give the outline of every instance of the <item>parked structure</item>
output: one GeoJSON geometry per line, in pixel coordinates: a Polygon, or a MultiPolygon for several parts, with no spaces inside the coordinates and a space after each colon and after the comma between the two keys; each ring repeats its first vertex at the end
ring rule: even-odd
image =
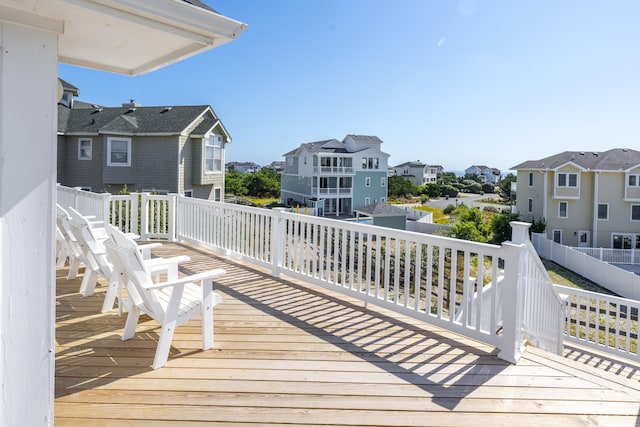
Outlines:
{"type": "Polygon", "coordinates": [[[231,136],[210,106],[169,106],[143,107],[133,100],[118,107],[106,107],[74,100],[80,94],[76,87],[61,80],[64,90],[63,96],[58,105],[58,183],[100,192],[118,193],[126,186],[131,191],[150,191],[163,194],[176,193],[199,198],[221,201],[224,194],[224,155],[225,145],[231,142],[231,136]]]}
{"type": "Polygon", "coordinates": [[[235,170],[239,172],[244,173],[256,172],[260,170],[261,166],[253,162],[228,162],[225,166],[227,171],[231,170],[235,170]]]}
{"type": "Polygon", "coordinates": [[[640,152],[629,149],[613,149],[603,152],[589,152],[567,151],[538,160],[530,160],[513,167],[517,172],[517,196],[516,209],[524,220],[542,219],[546,220],[546,233],[548,238],[568,246],[598,247],[627,249],[640,248],[640,152]]]}
{"type": "Polygon", "coordinates": [[[477,175],[480,179],[482,183],[492,183],[497,184],[500,180],[501,174],[500,170],[496,168],[492,168],[485,166],[473,165],[466,169],[465,170],[465,174],[473,175],[477,175]]]}
{"type": "Polygon", "coordinates": [[[285,170],[281,184],[281,201],[288,205],[297,205],[318,208],[319,215],[351,215],[355,209],[387,200],[387,188],[388,154],[381,151],[380,147],[383,141],[376,136],[354,135],[346,135],[342,142],[335,139],[306,143],[285,154],[285,170]]]}
{"type": "Polygon", "coordinates": [[[393,167],[392,169],[392,175],[399,176],[410,181],[417,186],[425,184],[433,184],[437,183],[438,174],[443,172],[443,167],[439,165],[427,165],[419,161],[415,161],[413,162],[406,162],[393,167]]]}

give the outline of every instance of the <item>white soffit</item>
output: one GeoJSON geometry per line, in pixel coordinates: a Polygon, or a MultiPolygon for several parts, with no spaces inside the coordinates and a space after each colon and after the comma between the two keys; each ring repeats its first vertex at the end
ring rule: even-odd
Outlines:
{"type": "Polygon", "coordinates": [[[247,25],[211,11],[194,6],[182,0],[0,0],[0,19],[60,33],[58,51],[60,62],[128,75],[136,75],[145,73],[234,40],[246,29],[247,25]]]}

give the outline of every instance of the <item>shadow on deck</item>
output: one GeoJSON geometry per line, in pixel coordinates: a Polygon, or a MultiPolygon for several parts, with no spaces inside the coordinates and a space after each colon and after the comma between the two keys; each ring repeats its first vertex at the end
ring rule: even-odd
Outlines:
{"type": "MultiPolygon", "coordinates": [[[[80,280],[66,281],[66,269],[58,269],[56,381],[56,425],[183,425],[187,422],[218,422],[241,425],[323,425],[477,425],[481,423],[520,425],[604,423],[611,425],[635,425],[640,407],[640,391],[624,382],[630,378],[613,381],[581,367],[580,363],[534,351],[528,352],[516,366],[497,359],[495,348],[387,311],[296,280],[276,279],[256,267],[228,261],[206,250],[188,245],[166,244],[154,252],[160,257],[187,253],[192,260],[182,266],[182,273],[189,274],[220,266],[228,272],[216,285],[216,291],[223,295],[223,303],[215,309],[216,349],[200,351],[199,324],[189,323],[176,329],[168,366],[155,371],[150,368],[158,336],[158,324],[143,316],[134,339],[123,343],[119,338],[126,319],[115,312],[100,314],[104,287],[92,297],[82,298],[77,292],[80,280]]],[[[631,383],[637,383],[635,369],[631,383]]]]}

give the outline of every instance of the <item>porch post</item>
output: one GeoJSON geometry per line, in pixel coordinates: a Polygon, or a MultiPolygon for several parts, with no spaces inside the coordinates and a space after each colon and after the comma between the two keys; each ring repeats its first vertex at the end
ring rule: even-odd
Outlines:
{"type": "Polygon", "coordinates": [[[512,241],[503,243],[502,247],[506,250],[505,263],[505,277],[501,288],[502,296],[502,322],[503,338],[502,347],[498,357],[512,363],[516,363],[524,350],[524,345],[522,332],[523,294],[527,268],[524,255],[526,250],[524,244],[528,239],[528,230],[530,223],[514,221],[510,223],[512,227],[512,241]]]}
{"type": "MultiPolygon", "coordinates": [[[[44,18],[31,26],[8,22],[6,16],[0,16],[0,353],[0,425],[53,425],[54,374],[55,280],[55,235],[57,102],[58,98],[57,77],[58,42],[55,22],[44,18]]],[[[57,30],[62,31],[61,21],[57,30]]]]}

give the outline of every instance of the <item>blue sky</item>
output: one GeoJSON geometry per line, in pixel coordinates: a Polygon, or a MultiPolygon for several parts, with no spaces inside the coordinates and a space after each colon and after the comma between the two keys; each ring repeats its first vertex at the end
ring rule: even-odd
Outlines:
{"type": "Polygon", "coordinates": [[[566,150],[595,151],[626,147],[640,150],[640,2],[633,0],[493,0],[394,0],[206,0],[207,4],[227,16],[249,24],[249,28],[233,42],[144,76],[128,77],[60,64],[59,76],[80,88],[80,100],[114,107],[133,98],[143,105],[211,105],[232,135],[234,141],[227,148],[226,161],[253,161],[262,165],[283,159],[282,154],[306,142],[343,137],[348,133],[376,135],[383,140],[382,150],[390,154],[390,166],[413,160],[443,165],[446,170],[462,170],[474,164],[500,168],[504,171],[521,162],[544,157],[566,150]]]}

